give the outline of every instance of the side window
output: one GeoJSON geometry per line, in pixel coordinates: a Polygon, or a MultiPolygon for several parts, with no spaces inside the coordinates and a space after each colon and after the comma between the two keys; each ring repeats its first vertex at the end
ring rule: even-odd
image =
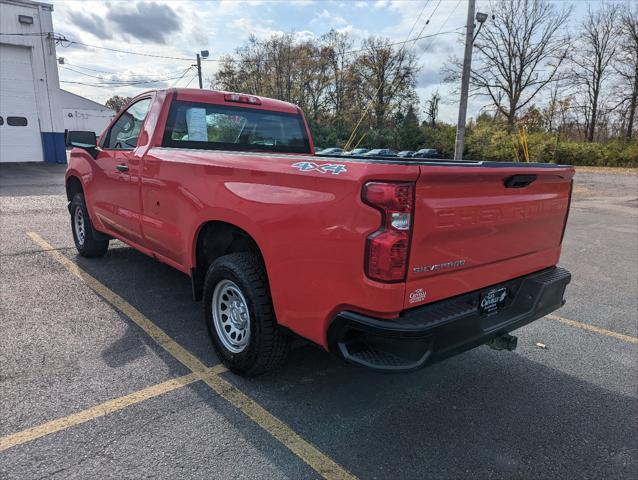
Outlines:
{"type": "Polygon", "coordinates": [[[118,149],[129,150],[134,149],[137,145],[137,141],[140,134],[142,124],[145,118],[151,103],[151,98],[138,101],[129,107],[118,119],[107,134],[103,148],[110,149],[118,149]]]}

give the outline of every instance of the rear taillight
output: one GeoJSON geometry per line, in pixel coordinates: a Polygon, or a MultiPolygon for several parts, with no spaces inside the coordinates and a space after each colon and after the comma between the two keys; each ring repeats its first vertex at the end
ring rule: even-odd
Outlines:
{"type": "Polygon", "coordinates": [[[385,282],[400,282],[405,281],[408,259],[414,197],[414,185],[410,183],[371,182],[364,184],[363,195],[364,202],[378,209],[382,215],[382,220],[380,228],[368,237],[366,245],[366,274],[372,279],[385,282]]]}

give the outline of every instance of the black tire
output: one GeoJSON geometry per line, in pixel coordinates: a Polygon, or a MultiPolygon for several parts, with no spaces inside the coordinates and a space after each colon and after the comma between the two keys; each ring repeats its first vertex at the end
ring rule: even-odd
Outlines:
{"type": "Polygon", "coordinates": [[[218,355],[226,367],[234,373],[245,376],[256,376],[273,370],[285,361],[289,348],[289,337],[278,328],[271,299],[267,277],[262,261],[257,255],[250,253],[235,253],[220,257],[211,264],[206,274],[203,293],[204,317],[211,340],[218,355]],[[213,316],[213,298],[216,287],[224,280],[230,280],[238,287],[246,302],[249,315],[249,335],[247,343],[239,353],[234,352],[225,346],[215,327],[213,316]]]}
{"type": "Polygon", "coordinates": [[[109,240],[100,238],[102,235],[96,232],[91,222],[83,195],[82,193],[76,193],[73,198],[70,205],[71,221],[71,228],[76,248],[80,255],[86,257],[100,257],[106,254],[109,244],[109,240]],[[78,214],[82,219],[83,231],[78,231],[79,228],[76,222],[78,214]]]}

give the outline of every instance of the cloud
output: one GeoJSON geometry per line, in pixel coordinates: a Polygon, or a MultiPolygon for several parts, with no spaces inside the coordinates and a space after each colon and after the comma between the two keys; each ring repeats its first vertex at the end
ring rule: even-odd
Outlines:
{"type": "Polygon", "coordinates": [[[77,11],[69,12],[70,21],[77,27],[82,30],[88,32],[97,37],[103,39],[112,39],[113,37],[111,30],[100,16],[94,14],[90,14],[77,11]]]}
{"type": "Polygon", "coordinates": [[[338,15],[334,14],[325,9],[319,13],[315,13],[315,18],[312,19],[310,23],[313,24],[320,24],[328,29],[337,26],[341,26],[349,24],[344,18],[338,15]]]}
{"type": "Polygon", "coordinates": [[[354,41],[359,43],[370,36],[370,32],[365,29],[360,29],[356,28],[352,25],[348,25],[342,28],[334,29],[339,33],[347,33],[354,41]]]}
{"type": "Polygon", "coordinates": [[[421,54],[436,54],[442,57],[448,56],[458,50],[461,44],[457,41],[458,37],[452,34],[438,36],[427,38],[417,41],[416,46],[417,52],[421,54]]]}
{"type": "Polygon", "coordinates": [[[431,85],[437,85],[441,83],[441,78],[439,70],[436,66],[433,68],[429,68],[426,66],[418,73],[417,78],[417,88],[423,88],[427,87],[431,85]]]}
{"type": "Polygon", "coordinates": [[[124,4],[118,3],[110,5],[107,14],[107,19],[112,23],[118,27],[123,34],[144,41],[150,41],[162,44],[166,44],[167,36],[180,31],[181,27],[177,14],[169,5],[154,2],[146,3],[139,2],[130,7],[122,8],[124,4]]]}
{"type": "MultiPolygon", "coordinates": [[[[102,40],[109,40],[122,39],[129,40],[134,38],[146,42],[166,44],[170,35],[181,32],[182,28],[180,20],[182,16],[170,4],[154,2],[149,3],[141,2],[93,4],[86,3],[84,9],[75,9],[73,3],[66,11],[67,22],[81,33],[87,33],[102,40]]],[[[189,34],[199,42],[206,36],[201,26],[194,22],[189,22],[190,27],[189,34]]]]}
{"type": "Polygon", "coordinates": [[[273,20],[254,21],[249,18],[238,18],[232,22],[233,29],[243,32],[243,37],[245,38],[253,34],[258,39],[268,38],[274,35],[282,35],[284,31],[272,29],[273,20]]]}

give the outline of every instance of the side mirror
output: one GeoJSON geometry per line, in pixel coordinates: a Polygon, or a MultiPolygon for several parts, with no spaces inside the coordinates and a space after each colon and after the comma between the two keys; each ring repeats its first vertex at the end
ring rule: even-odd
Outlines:
{"type": "Polygon", "coordinates": [[[87,149],[87,150],[96,148],[97,144],[97,139],[95,133],[91,131],[68,131],[66,137],[66,145],[80,148],[87,149]]]}

